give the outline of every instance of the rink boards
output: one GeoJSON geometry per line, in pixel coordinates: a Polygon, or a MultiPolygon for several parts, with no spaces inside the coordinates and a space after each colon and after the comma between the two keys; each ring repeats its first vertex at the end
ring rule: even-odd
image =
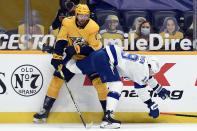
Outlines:
{"type": "MultiPolygon", "coordinates": [[[[1,51],[0,59],[1,63],[0,74],[0,101],[1,105],[0,112],[0,123],[31,123],[33,118],[33,114],[41,109],[44,97],[49,86],[54,70],[50,63],[52,55],[36,51],[1,51]]],[[[197,115],[197,94],[196,96],[197,88],[197,52],[131,52],[140,54],[157,56],[159,58],[163,65],[160,72],[155,77],[163,86],[171,91],[170,98],[166,100],[162,100],[156,96],[153,96],[153,100],[157,102],[159,105],[160,112],[167,112],[183,114],[197,115]]],[[[159,119],[153,119],[148,116],[148,109],[144,103],[140,100],[135,92],[132,82],[123,80],[124,87],[122,93],[119,104],[116,111],[115,116],[123,122],[152,123],[197,123],[197,117],[188,117],[160,115],[159,119]]],[[[82,75],[76,75],[68,84],[81,111],[85,121],[98,123],[101,122],[102,114],[102,110],[97,95],[96,91],[87,78],[82,75]]],[[[60,91],[58,98],[52,109],[52,112],[48,120],[49,123],[80,123],[81,121],[77,113],[65,86],[62,87],[60,91]]]]}

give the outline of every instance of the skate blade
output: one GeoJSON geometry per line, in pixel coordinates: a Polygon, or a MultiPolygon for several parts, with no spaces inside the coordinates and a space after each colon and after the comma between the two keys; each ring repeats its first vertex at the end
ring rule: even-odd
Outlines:
{"type": "Polygon", "coordinates": [[[107,129],[119,129],[121,124],[119,123],[114,123],[102,122],[102,125],[101,123],[100,128],[107,129]]]}
{"type": "Polygon", "coordinates": [[[39,119],[35,118],[33,119],[33,123],[40,124],[46,123],[46,118],[39,119]]]}

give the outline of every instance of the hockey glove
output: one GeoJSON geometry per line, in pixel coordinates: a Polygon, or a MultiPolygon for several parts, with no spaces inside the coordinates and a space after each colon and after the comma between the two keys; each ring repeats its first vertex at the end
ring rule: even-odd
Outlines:
{"type": "Polygon", "coordinates": [[[87,45],[83,44],[85,45],[80,45],[80,55],[82,55],[89,56],[93,51],[94,53],[94,50],[91,46],[87,45]]]}
{"type": "Polygon", "coordinates": [[[154,103],[156,102],[150,102],[152,103],[148,104],[148,108],[150,109],[149,116],[155,118],[157,118],[158,117],[160,113],[159,114],[158,104],[154,103]]]}
{"type": "Polygon", "coordinates": [[[67,47],[65,51],[67,55],[68,58],[72,58],[72,56],[77,54],[82,55],[88,56],[88,55],[94,51],[94,49],[90,46],[83,44],[79,45],[76,45],[67,47]]]}
{"type": "Polygon", "coordinates": [[[165,100],[166,98],[170,97],[170,91],[169,91],[164,88],[159,84],[156,84],[158,85],[154,88],[153,89],[153,90],[161,99],[165,100]]]}
{"type": "Polygon", "coordinates": [[[73,45],[75,46],[70,46],[66,48],[65,53],[66,51],[66,57],[68,58],[72,58],[72,56],[77,54],[80,53],[80,46],[78,45],[73,45]]]}
{"type": "Polygon", "coordinates": [[[162,88],[162,89],[158,94],[158,96],[162,98],[164,100],[169,97],[170,97],[170,91],[169,91],[164,88],[162,88]]]}
{"type": "Polygon", "coordinates": [[[51,63],[56,70],[58,70],[58,66],[60,66],[62,68],[63,65],[62,56],[56,55],[58,54],[54,54],[52,59],[51,62],[51,63]]]}
{"type": "Polygon", "coordinates": [[[64,50],[68,43],[68,41],[66,40],[58,40],[55,45],[54,50],[53,49],[54,54],[61,56],[63,56],[64,50]]]}

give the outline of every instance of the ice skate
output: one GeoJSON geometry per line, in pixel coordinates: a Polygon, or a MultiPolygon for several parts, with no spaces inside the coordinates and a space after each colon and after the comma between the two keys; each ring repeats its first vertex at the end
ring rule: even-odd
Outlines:
{"type": "Polygon", "coordinates": [[[34,116],[33,122],[36,123],[46,123],[47,117],[48,119],[49,111],[45,110],[47,109],[43,109],[38,113],[34,114],[33,118],[34,116]]]}
{"type": "Polygon", "coordinates": [[[105,114],[102,120],[102,122],[100,126],[100,128],[112,129],[116,129],[120,128],[121,122],[120,121],[113,118],[113,112],[108,110],[105,114]]]}

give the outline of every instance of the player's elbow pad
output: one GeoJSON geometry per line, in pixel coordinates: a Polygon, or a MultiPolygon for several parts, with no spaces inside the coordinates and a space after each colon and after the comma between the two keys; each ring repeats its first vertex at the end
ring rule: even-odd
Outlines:
{"type": "Polygon", "coordinates": [[[58,40],[55,45],[54,54],[55,52],[58,56],[59,55],[63,56],[64,48],[67,46],[68,42],[67,40],[58,40]]]}

